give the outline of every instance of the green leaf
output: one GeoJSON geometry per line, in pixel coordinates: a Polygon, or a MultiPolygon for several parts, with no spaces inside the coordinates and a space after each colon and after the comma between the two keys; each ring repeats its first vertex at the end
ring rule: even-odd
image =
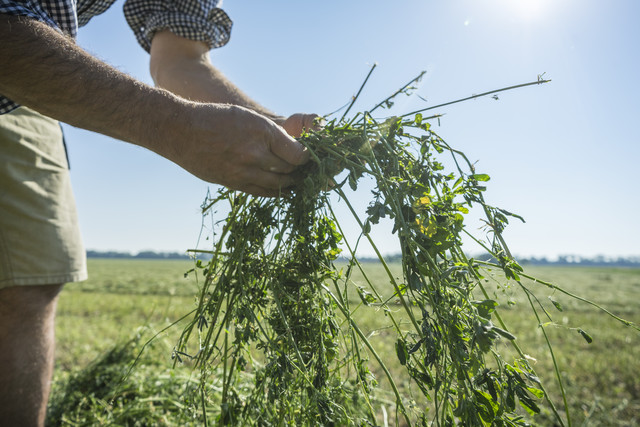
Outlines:
{"type": "Polygon", "coordinates": [[[506,394],[505,399],[505,404],[506,408],[509,412],[513,412],[515,409],[515,394],[513,390],[509,389],[506,394]]]}
{"type": "Polygon", "coordinates": [[[578,329],[578,331],[583,337],[586,341],[587,343],[591,344],[593,341],[592,337],[586,332],[584,330],[580,329],[578,329]]]}
{"type": "Polygon", "coordinates": [[[467,214],[469,213],[469,209],[463,206],[458,206],[457,209],[459,212],[465,213],[463,214],[467,214]]]}
{"type": "Polygon", "coordinates": [[[376,302],[377,300],[374,295],[373,295],[367,291],[367,290],[360,286],[357,286],[359,296],[362,301],[366,306],[370,306],[371,304],[376,302]]]}
{"type": "Polygon", "coordinates": [[[348,182],[351,189],[355,191],[357,188],[357,180],[354,174],[352,173],[350,173],[348,177],[348,182]]]}
{"type": "Polygon", "coordinates": [[[544,393],[542,390],[532,387],[527,387],[527,390],[535,396],[540,399],[544,398],[544,393]]]}
{"type": "Polygon", "coordinates": [[[496,411],[500,408],[493,400],[491,396],[487,393],[480,390],[474,390],[474,394],[476,399],[476,404],[475,406],[479,414],[483,421],[487,423],[492,423],[494,420],[496,411]]]}
{"type": "Polygon", "coordinates": [[[483,301],[473,301],[472,304],[475,305],[479,315],[486,319],[490,319],[490,314],[495,311],[495,309],[498,305],[497,301],[491,300],[485,300],[483,301]]]}
{"type": "Polygon", "coordinates": [[[530,415],[534,415],[539,413],[540,409],[534,401],[527,393],[528,390],[526,388],[518,387],[516,389],[516,393],[519,399],[519,403],[525,408],[530,415]]]}
{"type": "Polygon", "coordinates": [[[399,338],[396,343],[395,345],[398,358],[401,365],[406,365],[406,361],[408,357],[408,352],[407,350],[405,341],[399,338]]]}
{"type": "Polygon", "coordinates": [[[523,217],[514,213],[508,211],[504,209],[498,208],[497,209],[497,210],[508,216],[510,216],[518,219],[522,221],[521,222],[525,223],[526,222],[523,217]]]}
{"type": "Polygon", "coordinates": [[[522,407],[524,407],[527,412],[532,416],[537,414],[540,412],[540,408],[531,399],[524,399],[521,397],[519,401],[522,407]]]}
{"type": "Polygon", "coordinates": [[[504,266],[503,269],[506,278],[511,279],[518,281],[520,280],[520,276],[518,275],[513,267],[513,264],[509,264],[504,266]]]}
{"type": "Polygon", "coordinates": [[[494,331],[505,338],[511,340],[515,340],[516,338],[516,336],[507,331],[502,329],[495,326],[493,326],[492,330],[494,331]]]}
{"type": "Polygon", "coordinates": [[[490,180],[490,179],[489,175],[485,174],[474,174],[470,176],[470,179],[474,179],[473,180],[485,182],[490,180]]]}
{"type": "Polygon", "coordinates": [[[563,310],[563,308],[560,303],[556,301],[550,296],[548,297],[558,311],[562,312],[563,310]]]}
{"type": "Polygon", "coordinates": [[[419,275],[414,272],[411,272],[408,279],[409,285],[409,287],[413,290],[418,291],[422,289],[423,287],[423,283],[419,275]]]}

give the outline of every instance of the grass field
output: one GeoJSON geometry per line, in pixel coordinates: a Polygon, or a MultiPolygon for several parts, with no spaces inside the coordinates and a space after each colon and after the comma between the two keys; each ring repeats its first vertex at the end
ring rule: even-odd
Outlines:
{"type": "MultiPolygon", "coordinates": [[[[97,424],[134,425],[202,425],[193,407],[196,375],[187,365],[172,369],[171,350],[182,329],[180,324],[159,333],[193,309],[199,286],[194,276],[183,277],[193,265],[186,261],[125,260],[89,259],[90,279],[83,283],[68,285],[62,293],[58,308],[56,366],[49,418],[49,425],[92,425],[97,424]],[[126,381],[120,381],[144,345],[151,340],[126,381]]],[[[640,333],[620,324],[592,306],[570,299],[539,284],[526,282],[553,317],[553,322],[545,327],[552,341],[566,391],[573,425],[640,425],[640,333]],[[594,339],[589,345],[576,328],[581,328],[594,339]],[[553,306],[549,295],[563,307],[562,313],[553,306]]],[[[552,282],[571,292],[596,302],[625,319],[640,323],[640,269],[561,267],[529,267],[524,270],[536,278],[552,282]]],[[[552,365],[537,320],[533,318],[524,296],[515,284],[505,288],[489,276],[486,285],[501,303],[501,314],[526,354],[536,360],[534,366],[559,410],[563,408],[552,365]]],[[[387,360],[394,375],[402,376],[394,350],[395,338],[382,329],[384,318],[375,308],[361,308],[358,314],[359,324],[367,329],[379,353],[387,360]]],[[[366,264],[367,275],[383,285],[388,282],[378,264],[366,264]]],[[[550,425],[548,414],[535,419],[536,425],[550,425]]],[[[384,388],[383,377],[372,363],[371,367],[384,388]]],[[[215,416],[215,408],[209,408],[211,418],[215,416]]],[[[500,351],[508,353],[511,349],[504,347],[500,351]]]]}

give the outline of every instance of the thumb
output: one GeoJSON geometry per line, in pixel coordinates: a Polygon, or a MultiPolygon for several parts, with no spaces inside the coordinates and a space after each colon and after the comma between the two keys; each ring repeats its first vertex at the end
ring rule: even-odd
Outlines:
{"type": "Polygon", "coordinates": [[[270,145],[271,152],[288,163],[296,166],[305,164],[309,159],[309,153],[306,147],[287,134],[283,129],[278,126],[274,126],[274,136],[270,145]]]}

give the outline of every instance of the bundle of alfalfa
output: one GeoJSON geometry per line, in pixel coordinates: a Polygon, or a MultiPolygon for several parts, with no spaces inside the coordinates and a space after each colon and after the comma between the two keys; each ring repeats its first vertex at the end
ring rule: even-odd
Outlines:
{"type": "MultiPolygon", "coordinates": [[[[423,111],[376,121],[372,111],[391,104],[394,96],[409,91],[414,80],[367,112],[346,118],[353,101],[341,118],[328,121],[322,129],[304,134],[299,140],[309,148],[312,159],[301,172],[300,184],[294,191],[277,198],[257,198],[223,189],[205,203],[203,213],[224,212],[224,217],[215,219],[210,230],[213,245],[211,262],[197,264],[203,279],[197,308],[175,351],[176,358],[194,360],[202,371],[199,406],[220,405],[218,420],[203,421],[239,425],[380,425],[392,418],[396,425],[528,425],[524,417],[534,416],[544,404],[561,426],[565,423],[498,311],[498,304],[485,287],[484,274],[501,272],[503,282],[512,281],[529,297],[529,291],[520,280],[522,269],[511,256],[501,234],[509,218],[520,217],[486,203],[483,194],[488,176],[477,172],[464,154],[450,147],[432,129],[423,111]],[[401,269],[397,272],[387,263],[371,237],[371,229],[382,221],[391,222],[401,250],[401,269]],[[362,240],[369,243],[377,254],[385,275],[372,278],[355,255],[362,240]],[[363,178],[375,184],[364,215],[349,202],[348,187],[355,192],[363,178]],[[360,229],[359,238],[348,242],[333,204],[343,203],[360,229]],[[482,236],[474,236],[465,226],[465,216],[471,208],[482,212],[486,226],[482,236]],[[469,258],[461,246],[464,235],[493,257],[488,261],[469,258]],[[511,343],[510,361],[498,351],[498,341],[511,343]],[[377,322],[373,333],[364,320],[377,322]],[[386,340],[374,339],[376,331],[386,340]]],[[[530,308],[537,317],[542,309],[530,297],[530,308]]]]}

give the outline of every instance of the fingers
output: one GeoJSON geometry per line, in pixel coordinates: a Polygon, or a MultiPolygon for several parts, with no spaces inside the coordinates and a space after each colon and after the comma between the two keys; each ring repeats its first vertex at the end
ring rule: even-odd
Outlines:
{"type": "Polygon", "coordinates": [[[306,148],[286,133],[282,127],[278,126],[272,121],[250,111],[243,119],[247,120],[237,130],[242,133],[238,142],[230,145],[231,151],[226,155],[229,162],[225,162],[224,167],[227,171],[223,185],[258,196],[278,196],[294,185],[297,181],[292,174],[298,166],[308,162],[309,154],[306,148]]]}
{"type": "MultiPolygon", "coordinates": [[[[258,196],[278,196],[294,186],[299,180],[294,171],[309,160],[309,152],[304,146],[289,135],[283,128],[264,116],[242,107],[212,104],[198,104],[188,112],[194,114],[189,130],[194,136],[184,139],[180,150],[168,150],[167,157],[197,176],[207,181],[217,183],[234,190],[242,191],[258,196]]],[[[312,123],[314,115],[310,115],[303,121],[305,115],[300,115],[300,124],[312,123]]]]}
{"type": "Polygon", "coordinates": [[[301,117],[301,131],[310,130],[319,130],[322,128],[323,122],[317,114],[299,114],[301,117]]]}
{"type": "Polygon", "coordinates": [[[282,123],[282,127],[286,130],[289,135],[296,138],[300,136],[306,130],[320,130],[322,126],[322,122],[317,114],[311,114],[297,113],[290,116],[282,123]]]}
{"type": "Polygon", "coordinates": [[[275,155],[289,164],[295,166],[299,166],[305,164],[309,159],[309,153],[306,147],[305,147],[290,136],[285,133],[281,128],[274,126],[274,135],[269,145],[270,151],[275,155]]]}
{"type": "Polygon", "coordinates": [[[260,167],[262,171],[269,172],[279,174],[288,174],[294,171],[297,166],[293,165],[270,153],[266,154],[260,161],[261,166],[260,167]]]}
{"type": "Polygon", "coordinates": [[[284,174],[272,173],[259,170],[252,173],[239,179],[238,182],[243,182],[247,184],[242,185],[235,189],[257,196],[274,197],[285,194],[289,194],[291,192],[291,188],[298,182],[292,174],[284,174]]]}
{"type": "Polygon", "coordinates": [[[292,174],[282,174],[260,171],[255,173],[250,182],[256,183],[256,185],[272,190],[279,190],[293,186],[296,182],[292,174]]]}
{"type": "Polygon", "coordinates": [[[304,122],[304,129],[312,129],[316,131],[319,131],[325,126],[326,122],[323,118],[316,114],[306,114],[308,115],[304,115],[307,117],[307,121],[304,122]]]}

